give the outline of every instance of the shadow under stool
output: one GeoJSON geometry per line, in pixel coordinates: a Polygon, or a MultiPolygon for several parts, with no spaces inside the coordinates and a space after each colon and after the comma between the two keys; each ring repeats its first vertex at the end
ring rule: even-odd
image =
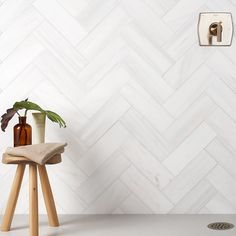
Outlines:
{"type": "MultiPolygon", "coordinates": [[[[13,164],[17,165],[17,167],[10,194],[8,200],[6,209],[3,218],[1,227],[1,231],[9,231],[11,226],[12,221],[21,185],[25,170],[26,165],[29,165],[29,236],[39,236],[38,213],[38,191],[37,170],[38,170],[40,178],[42,190],[48,216],[49,225],[53,227],[59,226],[59,223],[55,204],[49,180],[47,172],[45,165],[40,165],[24,157],[14,156],[9,155],[5,153],[3,155],[2,162],[5,164],[13,164]]],[[[57,154],[49,159],[46,164],[57,164],[61,162],[61,154],[57,154]]]]}

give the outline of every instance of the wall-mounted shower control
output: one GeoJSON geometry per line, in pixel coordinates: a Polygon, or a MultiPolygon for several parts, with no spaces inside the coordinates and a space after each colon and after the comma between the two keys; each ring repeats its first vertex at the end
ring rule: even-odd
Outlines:
{"type": "Polygon", "coordinates": [[[233,33],[233,28],[232,17],[231,13],[209,13],[205,12],[207,13],[200,13],[199,18],[198,26],[198,30],[199,44],[202,46],[230,46],[231,44],[233,33]]]}
{"type": "Polygon", "coordinates": [[[209,33],[208,37],[209,45],[212,45],[212,41],[213,37],[216,37],[217,42],[222,42],[222,34],[223,26],[222,28],[222,23],[221,21],[219,22],[213,22],[209,27],[209,33]]]}

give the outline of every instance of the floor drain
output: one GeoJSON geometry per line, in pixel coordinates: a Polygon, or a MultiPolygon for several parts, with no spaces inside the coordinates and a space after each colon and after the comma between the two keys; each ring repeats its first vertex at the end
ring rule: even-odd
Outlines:
{"type": "Polygon", "coordinates": [[[207,226],[209,228],[215,230],[228,230],[233,228],[234,226],[233,224],[225,222],[214,222],[216,223],[212,223],[207,226]]]}

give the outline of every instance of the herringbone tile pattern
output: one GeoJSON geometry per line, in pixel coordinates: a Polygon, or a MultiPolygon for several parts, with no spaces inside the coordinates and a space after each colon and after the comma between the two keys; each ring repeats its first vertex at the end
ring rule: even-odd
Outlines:
{"type": "MultiPolygon", "coordinates": [[[[0,0],[0,99],[2,112],[16,100],[28,97],[47,107],[60,113],[67,120],[68,128],[63,130],[48,122],[47,127],[47,141],[67,141],[69,145],[62,164],[49,169],[59,213],[111,213],[115,214],[138,213],[236,213],[236,46],[235,41],[230,48],[206,48],[198,46],[196,25],[200,11],[230,11],[236,18],[236,4],[233,0],[51,0],[0,0]]],[[[0,214],[4,209],[13,174],[13,167],[0,165],[0,214]]],[[[27,180],[26,176],[19,202],[17,212],[26,213],[28,209],[27,180]]],[[[5,134],[0,134],[0,151],[11,145],[12,133],[10,127],[5,134]]],[[[41,210],[45,211],[41,201],[41,210]]]]}

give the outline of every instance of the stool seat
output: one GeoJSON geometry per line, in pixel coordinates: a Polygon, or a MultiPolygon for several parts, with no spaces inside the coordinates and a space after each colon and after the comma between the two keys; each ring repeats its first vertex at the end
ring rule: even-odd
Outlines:
{"type": "MultiPolygon", "coordinates": [[[[4,153],[2,157],[2,163],[5,164],[33,164],[36,163],[32,161],[25,157],[19,156],[13,156],[6,153],[4,153]]],[[[61,154],[56,154],[47,161],[46,164],[57,164],[61,162],[62,161],[61,156],[61,154]]]]}

